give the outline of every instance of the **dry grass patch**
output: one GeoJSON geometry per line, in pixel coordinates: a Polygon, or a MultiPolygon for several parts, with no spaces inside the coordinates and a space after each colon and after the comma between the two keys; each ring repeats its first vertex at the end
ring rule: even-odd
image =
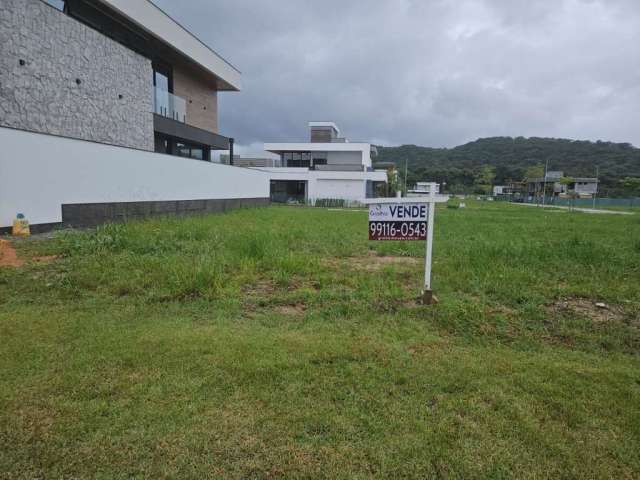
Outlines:
{"type": "Polygon", "coordinates": [[[281,315],[294,316],[299,315],[303,315],[307,309],[307,306],[303,303],[299,302],[294,304],[282,305],[275,307],[274,311],[281,315]]]}
{"type": "Polygon", "coordinates": [[[55,261],[60,257],[56,255],[45,255],[43,256],[36,256],[32,258],[31,257],[31,261],[37,264],[42,264],[44,265],[49,264],[55,261]]]}
{"type": "Polygon", "coordinates": [[[254,282],[245,284],[242,289],[243,294],[247,296],[269,296],[273,294],[276,290],[274,283],[270,280],[258,280],[254,282]]]}
{"type": "Polygon", "coordinates": [[[418,266],[422,264],[423,259],[415,257],[401,256],[378,256],[375,252],[371,252],[367,255],[342,258],[331,258],[324,261],[324,264],[333,268],[350,268],[359,271],[378,271],[389,265],[394,266],[418,266]]]}
{"type": "Polygon", "coordinates": [[[547,311],[553,315],[571,314],[586,318],[595,323],[603,323],[624,321],[624,311],[621,306],[607,304],[596,302],[590,299],[576,297],[578,298],[564,298],[547,305],[547,311]]]}

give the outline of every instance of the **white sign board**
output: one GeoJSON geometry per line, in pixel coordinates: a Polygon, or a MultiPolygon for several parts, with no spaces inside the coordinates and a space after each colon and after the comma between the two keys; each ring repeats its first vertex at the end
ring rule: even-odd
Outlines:
{"type": "Polygon", "coordinates": [[[427,234],[428,206],[423,203],[381,203],[369,205],[369,240],[426,240],[427,234]]]}

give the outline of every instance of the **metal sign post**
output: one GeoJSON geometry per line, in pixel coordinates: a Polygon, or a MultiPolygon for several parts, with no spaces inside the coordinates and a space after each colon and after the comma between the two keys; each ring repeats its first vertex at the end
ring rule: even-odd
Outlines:
{"type": "Polygon", "coordinates": [[[369,240],[425,240],[425,265],[424,282],[421,299],[424,304],[432,304],[436,302],[431,285],[432,252],[435,209],[435,204],[448,201],[448,196],[435,194],[436,183],[429,183],[429,195],[424,197],[367,199],[364,203],[369,204],[369,240]]]}
{"type": "Polygon", "coordinates": [[[433,293],[431,286],[432,249],[433,239],[433,232],[435,209],[435,203],[433,200],[435,196],[434,189],[435,184],[431,184],[429,195],[427,226],[427,233],[425,257],[425,266],[424,285],[422,293],[422,300],[423,304],[431,304],[435,303],[433,293]]]}

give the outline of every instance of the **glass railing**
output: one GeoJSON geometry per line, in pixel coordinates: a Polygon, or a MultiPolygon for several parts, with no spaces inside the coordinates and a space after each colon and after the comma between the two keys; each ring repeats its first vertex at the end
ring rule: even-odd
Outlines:
{"type": "Polygon", "coordinates": [[[315,169],[321,171],[364,171],[367,169],[361,164],[319,164],[315,165],[315,169]]]}
{"type": "Polygon", "coordinates": [[[186,122],[186,100],[165,90],[156,87],[154,90],[154,111],[156,114],[171,118],[177,121],[184,123],[186,122]]]}

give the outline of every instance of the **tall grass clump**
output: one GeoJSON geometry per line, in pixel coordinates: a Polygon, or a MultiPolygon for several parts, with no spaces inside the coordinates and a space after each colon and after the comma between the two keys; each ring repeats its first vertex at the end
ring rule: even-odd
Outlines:
{"type": "Polygon", "coordinates": [[[186,300],[200,298],[215,299],[225,284],[225,275],[220,262],[204,257],[191,262],[173,262],[169,267],[167,271],[166,288],[161,288],[153,295],[160,300],[186,300]]]}
{"type": "Polygon", "coordinates": [[[122,224],[105,224],[92,231],[62,231],[57,238],[57,241],[61,252],[69,255],[78,254],[83,255],[92,254],[113,253],[121,251],[125,249],[129,240],[128,238],[126,225],[122,224]]]}

